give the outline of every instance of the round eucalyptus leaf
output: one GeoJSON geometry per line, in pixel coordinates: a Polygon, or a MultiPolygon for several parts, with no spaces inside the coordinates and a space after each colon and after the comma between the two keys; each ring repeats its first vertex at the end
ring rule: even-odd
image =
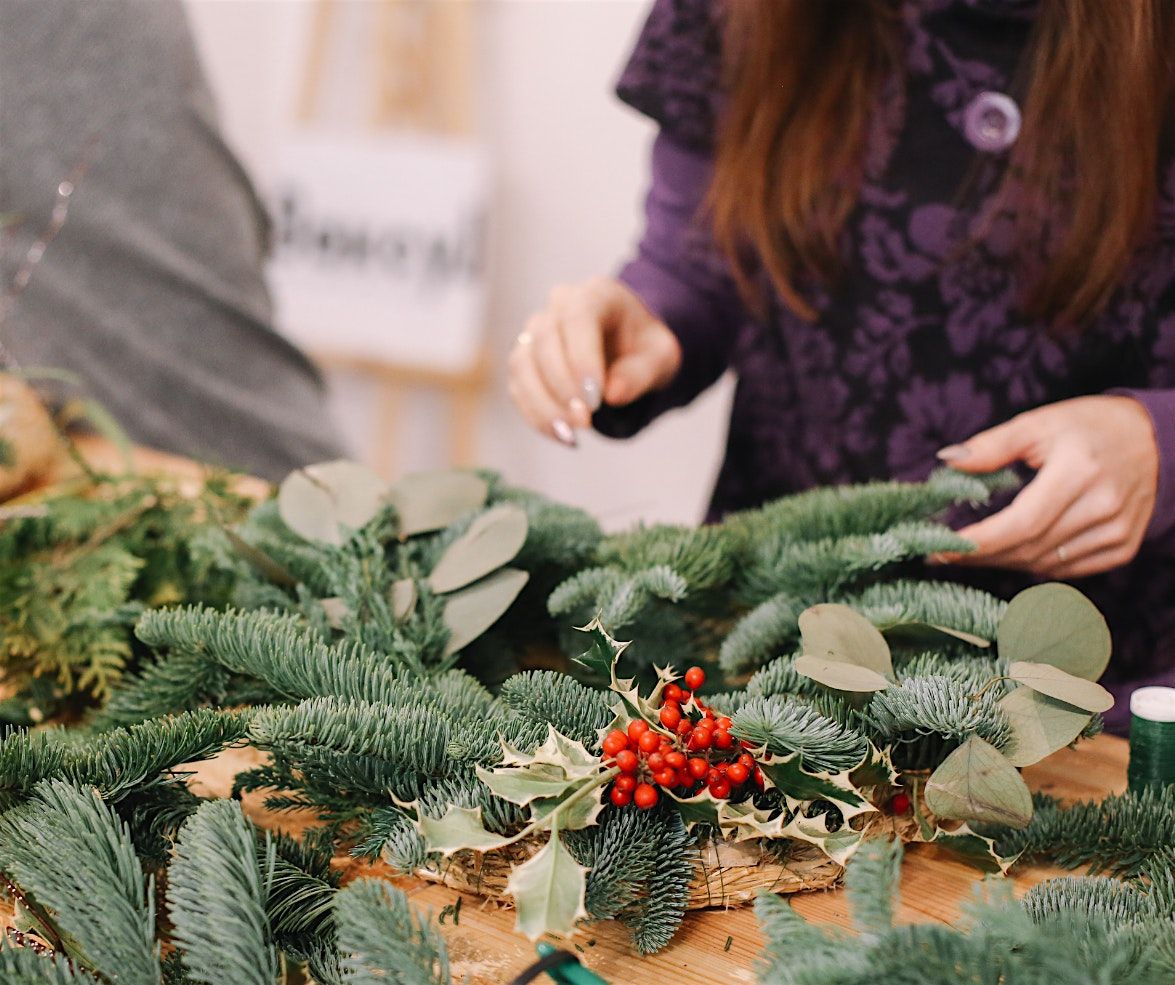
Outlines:
{"type": "Polygon", "coordinates": [[[1075,741],[1092,718],[1090,714],[1047,696],[1023,685],[1014,689],[998,703],[1012,727],[1013,744],[1006,756],[1013,766],[1024,767],[1032,765],[1075,741]]]}
{"type": "Polygon", "coordinates": [[[525,543],[528,527],[527,512],[519,506],[504,504],[495,507],[478,517],[464,534],[451,544],[437,563],[429,577],[430,586],[435,593],[446,593],[470,584],[512,560],[525,543]]]}
{"type": "Polygon", "coordinates": [[[1023,661],[1049,664],[1085,680],[1098,680],[1110,660],[1111,638],[1105,619],[1094,605],[1078,589],[1059,583],[1048,583],[1031,587],[1020,593],[1010,602],[997,630],[997,644],[1000,656],[1011,662],[1023,661]]]}
{"type": "Polygon", "coordinates": [[[881,632],[863,615],[846,605],[826,603],[813,606],[801,613],[798,622],[801,633],[804,654],[821,659],[854,665],[870,669],[890,680],[895,676],[889,646],[881,632]]]}
{"type": "Polygon", "coordinates": [[[938,817],[998,824],[1019,828],[1028,824],[1033,814],[1031,794],[1019,772],[999,750],[976,735],[972,735],[942,762],[927,781],[925,792],[927,805],[938,817]]]}
{"type": "Polygon", "coordinates": [[[447,596],[442,619],[450,634],[445,650],[445,656],[463,649],[497,621],[509,608],[528,580],[528,572],[504,567],[484,579],[447,596]]]}
{"type": "Polygon", "coordinates": [[[390,593],[393,615],[398,622],[403,622],[411,616],[417,601],[418,593],[415,580],[411,578],[403,578],[393,583],[390,593]]]}
{"type": "Polygon", "coordinates": [[[1114,704],[1113,695],[1099,684],[1073,675],[1050,664],[1017,661],[1009,665],[1008,674],[1010,678],[1038,692],[1091,713],[1101,713],[1109,710],[1114,704]]]}
{"type": "Polygon", "coordinates": [[[884,676],[869,668],[805,654],[796,658],[794,665],[796,672],[835,690],[855,692],[874,692],[886,689],[890,683],[884,676]]]}
{"type": "Polygon", "coordinates": [[[400,537],[407,537],[444,528],[483,505],[488,495],[488,483],[473,472],[454,470],[418,473],[406,476],[394,484],[388,492],[388,498],[398,513],[400,537]]]}
{"type": "Polygon", "coordinates": [[[359,529],[372,519],[386,501],[387,486],[377,474],[361,464],[343,460],[307,466],[293,472],[280,484],[278,495],[278,511],[283,522],[294,532],[306,539],[336,545],[343,543],[348,531],[359,529]]]}
{"type": "Polygon", "coordinates": [[[338,597],[329,597],[318,600],[326,615],[329,627],[336,630],[342,628],[343,622],[352,614],[344,600],[338,597]]]}

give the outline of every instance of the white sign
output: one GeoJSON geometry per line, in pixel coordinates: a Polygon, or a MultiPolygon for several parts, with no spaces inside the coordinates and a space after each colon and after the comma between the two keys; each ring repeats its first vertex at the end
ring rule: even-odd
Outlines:
{"type": "Polygon", "coordinates": [[[362,358],[449,371],[466,369],[477,359],[482,339],[485,292],[485,227],[490,187],[485,155],[469,141],[408,135],[310,133],[291,137],[282,144],[269,203],[274,222],[270,279],[280,328],[301,347],[313,353],[362,358]]]}

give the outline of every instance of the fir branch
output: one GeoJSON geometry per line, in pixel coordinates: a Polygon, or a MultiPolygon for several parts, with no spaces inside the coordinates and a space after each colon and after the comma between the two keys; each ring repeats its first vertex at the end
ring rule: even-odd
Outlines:
{"type": "Polygon", "coordinates": [[[167,895],[175,942],[184,950],[184,966],[188,977],[202,985],[275,985],[278,972],[278,957],[272,944],[265,910],[266,890],[273,876],[274,855],[272,845],[262,861],[258,860],[254,829],[242,815],[239,805],[226,800],[206,803],[183,828],[169,875],[167,895]]]}
{"type": "Polygon", "coordinates": [[[665,824],[656,831],[654,841],[655,848],[653,869],[646,882],[644,901],[636,916],[625,920],[632,927],[637,948],[643,954],[648,955],[661,950],[669,944],[683,919],[689,896],[689,886],[693,876],[696,847],[679,814],[675,811],[667,811],[665,824]]]}
{"type": "Polygon", "coordinates": [[[0,980],[6,985],[92,985],[94,978],[87,973],[77,971],[65,957],[58,955],[40,955],[30,949],[12,947],[0,936],[0,980]]]}
{"type": "Polygon", "coordinates": [[[786,592],[780,592],[763,601],[740,619],[722,642],[719,652],[719,664],[727,674],[739,674],[764,665],[784,651],[789,651],[799,641],[798,616],[810,605],[786,592]]]}
{"type": "Polygon", "coordinates": [[[500,691],[500,699],[504,705],[524,719],[537,724],[550,724],[558,731],[591,749],[598,749],[600,740],[598,732],[607,726],[614,716],[606,693],[583,685],[565,674],[548,671],[528,671],[513,676],[504,682],[500,691]]]}
{"type": "Polygon", "coordinates": [[[860,764],[868,749],[868,743],[860,734],[833,720],[822,716],[809,705],[781,696],[749,699],[733,717],[732,735],[759,745],[764,745],[775,755],[801,754],[803,764],[808,770],[838,772],[860,764]]]}
{"type": "Polygon", "coordinates": [[[339,951],[345,956],[341,962],[343,981],[351,985],[449,985],[451,979],[446,945],[439,932],[431,926],[429,918],[413,912],[404,893],[392,886],[376,880],[365,879],[354,882],[338,894],[336,906],[339,929],[339,951]]]}
{"type": "Polygon", "coordinates": [[[842,600],[882,626],[911,622],[919,622],[948,627],[994,641],[1000,621],[1007,607],[1007,603],[979,589],[954,583],[905,580],[877,583],[842,600]]]}

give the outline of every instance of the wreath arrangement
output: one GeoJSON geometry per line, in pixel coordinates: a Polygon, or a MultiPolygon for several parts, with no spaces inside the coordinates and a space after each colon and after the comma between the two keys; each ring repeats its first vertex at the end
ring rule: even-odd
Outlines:
{"type": "MultiPolygon", "coordinates": [[[[339,850],[512,901],[524,933],[571,932],[581,920],[622,919],[644,953],[666,946],[689,906],[738,903],[762,889],[794,891],[893,866],[888,841],[937,841],[995,872],[1025,853],[1122,868],[1147,914],[1170,916],[1171,902],[1152,888],[1170,876],[1175,807],[1168,795],[1130,796],[1102,807],[1067,812],[1030,796],[1017,769],[1096,731],[1109,697],[1095,682],[1110,656],[1106,624],[1082,595],[1062,585],[1039,586],[1006,603],[974,590],[922,578],[921,557],[968,546],[933,518],[956,502],[983,502],[1007,477],[978,480],[943,471],[922,484],[881,483],[793,496],[705,529],[658,527],[605,536],[589,516],[482,473],[450,472],[410,477],[389,487],[357,465],[339,462],[300,470],[245,516],[202,508],[175,523],[166,552],[200,558],[169,608],[155,608],[150,579],[119,590],[137,619],[103,624],[103,612],[65,597],[62,616],[75,631],[118,630],[131,655],[96,689],[81,660],[55,682],[54,701],[91,709],[74,729],[13,729],[0,742],[0,869],[21,901],[25,937],[59,956],[38,966],[69,982],[78,970],[121,981],[275,981],[273,960],[306,963],[316,982],[384,980],[447,981],[443,949],[388,886],[340,888],[328,861],[339,850]],[[264,790],[270,810],[310,809],[319,823],[301,842],[256,831],[231,804],[204,802],[186,786],[183,765],[245,742],[268,754],[266,764],[237,776],[237,791],[264,790]],[[175,853],[167,886],[174,949],[160,962],[151,888],[134,865],[161,872],[175,853]],[[192,868],[202,866],[224,907],[193,921],[192,868]],[[140,908],[120,911],[121,931],[84,901],[108,898],[113,884],[140,908]],[[137,979],[102,942],[133,941],[149,954],[137,979]],[[241,954],[216,963],[200,949],[232,936],[241,954]]],[[[2,514],[0,553],[35,574],[29,543],[52,551],[78,512],[151,480],[104,476],[2,514]]],[[[11,707],[37,705],[46,671],[10,648],[1,654],[11,707]]],[[[1115,891],[1080,882],[1041,905],[1055,916],[1115,891]]],[[[159,537],[136,538],[147,513],[133,515],[106,539],[136,556],[159,537]]],[[[9,631],[37,597],[0,592],[0,630],[9,631]]],[[[769,928],[783,910],[762,902],[769,928]]],[[[11,968],[34,967],[13,951],[11,968]]]]}

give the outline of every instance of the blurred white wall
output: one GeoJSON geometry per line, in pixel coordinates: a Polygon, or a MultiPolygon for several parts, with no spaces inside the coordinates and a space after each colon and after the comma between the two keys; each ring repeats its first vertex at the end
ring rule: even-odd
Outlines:
{"type": "MultiPolygon", "coordinates": [[[[477,0],[477,128],[492,157],[496,183],[490,250],[491,279],[487,334],[494,361],[495,384],[479,436],[479,462],[554,497],[589,508],[610,529],[645,521],[697,522],[703,510],[722,451],[731,387],[727,380],[686,410],[667,416],[635,439],[621,443],[582,434],[578,450],[567,450],[529,431],[510,405],[502,383],[505,356],[530,311],[541,304],[552,285],[613,270],[631,249],[640,226],[651,125],[615,100],[611,88],[647,9],[645,0],[477,0]]],[[[304,42],[313,3],[306,0],[186,0],[228,136],[263,189],[272,166],[274,143],[293,117],[304,42]]],[[[403,457],[408,467],[435,467],[442,436],[435,401],[413,401],[403,457]]],[[[370,396],[348,380],[334,395],[337,415],[356,449],[366,447],[370,396]]],[[[336,100],[327,111],[338,126],[361,126],[362,110],[336,100]]]]}

